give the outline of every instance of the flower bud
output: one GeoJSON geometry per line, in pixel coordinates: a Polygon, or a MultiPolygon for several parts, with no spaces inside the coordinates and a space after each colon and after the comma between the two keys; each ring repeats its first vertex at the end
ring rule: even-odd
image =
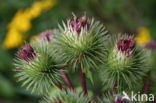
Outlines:
{"type": "Polygon", "coordinates": [[[118,38],[114,44],[114,47],[111,47],[115,49],[111,50],[113,49],[110,49],[110,53],[108,55],[108,62],[111,68],[117,70],[122,70],[120,71],[124,70],[129,66],[130,66],[133,61],[133,57],[132,57],[135,46],[135,40],[131,37],[120,37],[122,38],[118,38]]]}
{"type": "Polygon", "coordinates": [[[150,49],[156,49],[156,42],[155,41],[151,41],[145,45],[145,48],[150,49]]]}
{"type": "Polygon", "coordinates": [[[123,100],[119,98],[113,103],[131,103],[127,100],[124,100],[123,98],[123,100]]]}
{"type": "Polygon", "coordinates": [[[40,38],[41,40],[50,42],[53,38],[54,34],[54,31],[52,30],[48,30],[42,33],[41,34],[40,38]]]}
{"type": "Polygon", "coordinates": [[[60,75],[59,68],[55,66],[58,64],[55,62],[54,55],[52,55],[52,53],[49,47],[45,45],[42,45],[40,42],[35,44],[27,44],[22,47],[23,48],[19,50],[17,54],[18,58],[16,58],[14,64],[16,68],[17,73],[16,76],[19,82],[21,82],[23,87],[25,87],[25,88],[33,93],[39,94],[48,93],[50,89],[51,91],[51,86],[56,84],[60,84],[62,79],[60,75]]]}
{"type": "MultiPolygon", "coordinates": [[[[132,36],[123,35],[119,35],[111,38],[107,48],[108,48],[107,52],[105,53],[104,64],[102,67],[102,68],[99,73],[100,73],[100,77],[103,82],[104,86],[109,89],[116,88],[123,90],[130,90],[135,87],[138,86],[138,82],[136,81],[142,80],[141,78],[143,77],[148,69],[147,64],[146,66],[147,61],[143,58],[146,58],[146,53],[142,50],[144,49],[140,48],[136,45],[135,46],[135,41],[132,36]],[[125,89],[124,85],[128,85],[127,86],[125,89]],[[115,41],[112,43],[110,42],[115,41]],[[109,85],[106,85],[107,84],[109,85]]],[[[116,102],[119,103],[121,102],[116,102]]]]}
{"type": "Polygon", "coordinates": [[[89,23],[88,22],[88,18],[85,16],[81,16],[83,17],[75,17],[71,19],[69,24],[73,31],[75,31],[79,34],[81,32],[82,28],[85,29],[83,28],[88,28],[89,23]]]}
{"type": "Polygon", "coordinates": [[[75,17],[67,21],[67,23],[63,22],[62,25],[63,26],[59,25],[59,31],[58,35],[55,36],[55,42],[54,40],[55,48],[55,54],[58,55],[57,58],[58,61],[62,62],[62,64],[69,64],[73,70],[73,71],[77,71],[78,69],[82,69],[83,72],[87,74],[87,78],[89,78],[93,84],[93,82],[91,74],[90,69],[98,69],[100,64],[103,64],[103,58],[105,57],[104,53],[106,50],[106,45],[105,43],[108,39],[107,31],[104,26],[104,25],[99,22],[94,20],[95,19],[89,19],[85,16],[79,17],[73,16],[75,17]]]}
{"type": "Polygon", "coordinates": [[[22,49],[19,50],[17,54],[18,57],[23,60],[27,62],[28,62],[33,59],[34,59],[35,55],[36,55],[33,48],[32,49],[31,45],[27,44],[23,46],[22,49]]]}
{"type": "Polygon", "coordinates": [[[114,102],[116,103],[123,103],[123,101],[119,99],[114,102]]]}

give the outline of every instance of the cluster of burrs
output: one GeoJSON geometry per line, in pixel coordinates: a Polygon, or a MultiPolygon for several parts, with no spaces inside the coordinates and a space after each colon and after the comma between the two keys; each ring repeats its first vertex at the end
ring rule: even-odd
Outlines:
{"type": "Polygon", "coordinates": [[[16,76],[25,88],[33,93],[44,95],[43,103],[131,103],[120,98],[116,98],[113,96],[121,93],[122,90],[127,91],[137,87],[138,81],[142,81],[143,76],[144,77],[147,70],[145,55],[141,47],[138,47],[136,44],[133,36],[123,35],[110,35],[102,24],[99,22],[89,18],[85,16],[78,17],[74,16],[70,19],[60,25],[59,26],[58,30],[52,30],[46,31],[42,33],[34,40],[29,43],[25,44],[17,53],[17,57],[15,60],[16,72],[16,76]],[[102,86],[100,93],[102,94],[97,94],[87,87],[87,83],[96,87],[96,80],[99,81],[102,86]],[[80,83],[76,83],[81,85],[81,90],[78,89],[79,85],[74,87],[73,81],[72,74],[78,74],[80,83]],[[108,96],[114,99],[109,99],[101,95],[105,93],[105,91],[110,92],[111,96],[108,96]],[[95,80],[95,74],[97,79],[95,80]]]}

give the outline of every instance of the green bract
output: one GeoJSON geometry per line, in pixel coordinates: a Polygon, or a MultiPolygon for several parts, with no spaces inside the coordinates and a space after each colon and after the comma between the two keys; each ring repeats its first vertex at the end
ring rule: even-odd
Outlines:
{"type": "Polygon", "coordinates": [[[91,70],[89,69],[97,69],[98,67],[103,61],[105,49],[105,45],[107,42],[107,31],[106,31],[104,26],[98,22],[97,22],[92,19],[93,20],[88,20],[87,27],[85,28],[82,27],[80,32],[78,32],[74,31],[70,25],[70,21],[67,21],[67,24],[63,23],[63,27],[59,26],[59,28],[60,32],[56,35],[55,42],[57,54],[57,57],[60,61],[61,59],[63,63],[68,65],[74,71],[78,70],[76,69],[81,69],[86,73],[87,73],[91,70]]]}
{"type": "Polygon", "coordinates": [[[87,96],[85,96],[81,93],[80,93],[73,91],[69,90],[65,91],[62,91],[58,90],[57,93],[55,93],[54,95],[53,90],[51,94],[49,92],[49,96],[48,94],[43,101],[40,103],[92,103],[90,98],[87,96]]]}
{"type": "Polygon", "coordinates": [[[103,83],[105,88],[109,88],[123,89],[123,90],[127,89],[131,89],[137,86],[138,82],[138,81],[142,81],[142,77],[144,76],[146,71],[148,70],[145,59],[145,54],[141,48],[137,47],[133,38],[134,37],[129,36],[125,36],[119,35],[120,36],[115,36],[111,38],[108,46],[107,47],[107,53],[105,54],[104,63],[100,71],[100,77],[103,83]]]}
{"type": "Polygon", "coordinates": [[[18,58],[15,59],[15,66],[20,69],[16,70],[17,72],[16,77],[18,77],[18,81],[22,82],[22,86],[23,86],[27,87],[25,88],[32,91],[30,92],[41,94],[41,93],[45,93],[49,91],[50,88],[51,90],[52,85],[56,84],[61,82],[61,78],[59,73],[59,69],[56,66],[56,64],[53,57],[51,55],[52,53],[50,49],[49,51],[48,45],[42,45],[42,43],[36,43],[31,45],[34,50],[35,54],[36,54],[33,60],[27,62],[22,59],[18,58]]]}

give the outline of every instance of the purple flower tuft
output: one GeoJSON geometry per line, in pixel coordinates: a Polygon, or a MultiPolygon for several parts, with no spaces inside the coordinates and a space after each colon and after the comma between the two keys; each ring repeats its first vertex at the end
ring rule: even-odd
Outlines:
{"type": "Polygon", "coordinates": [[[27,62],[28,62],[33,59],[34,59],[34,58],[36,55],[33,48],[32,49],[31,45],[27,44],[23,46],[22,49],[19,50],[17,54],[18,57],[23,60],[27,62]]]}
{"type": "Polygon", "coordinates": [[[155,41],[151,41],[145,45],[145,48],[152,49],[156,49],[156,42],[155,41]]]}
{"type": "Polygon", "coordinates": [[[129,103],[131,102],[126,99],[123,99],[123,100],[120,98],[119,98],[113,103],[129,103]]]}
{"type": "Polygon", "coordinates": [[[117,46],[118,50],[122,52],[123,53],[129,53],[134,49],[135,45],[135,40],[132,38],[128,38],[126,39],[122,39],[118,41],[117,46]]]}
{"type": "Polygon", "coordinates": [[[81,16],[83,17],[75,17],[71,19],[69,25],[71,26],[72,30],[76,31],[78,34],[81,32],[82,28],[88,28],[89,24],[88,22],[88,18],[85,16],[81,16]]]}
{"type": "Polygon", "coordinates": [[[41,40],[50,42],[53,38],[54,34],[54,31],[53,30],[49,30],[47,31],[46,31],[42,33],[40,39],[41,37],[41,40]]]}
{"type": "Polygon", "coordinates": [[[123,101],[119,99],[118,99],[114,102],[117,103],[123,103],[123,101]]]}

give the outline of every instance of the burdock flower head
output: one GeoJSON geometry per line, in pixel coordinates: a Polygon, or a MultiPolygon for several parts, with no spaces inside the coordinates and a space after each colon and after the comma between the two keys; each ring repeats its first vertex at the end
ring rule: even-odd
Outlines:
{"type": "MultiPolygon", "coordinates": [[[[56,65],[57,65],[51,51],[52,48],[50,48],[47,46],[43,44],[43,45],[40,43],[35,43],[31,44],[25,44],[17,53],[17,57],[15,60],[14,64],[17,72],[16,77],[18,77],[18,81],[21,82],[23,87],[26,87],[26,89],[31,91],[32,93],[36,92],[37,94],[41,94],[46,93],[50,90],[52,85],[58,84],[61,82],[61,78],[60,74],[59,69],[56,65]]],[[[43,43],[45,43],[44,41],[43,43]]]]}
{"type": "Polygon", "coordinates": [[[122,100],[118,99],[114,102],[117,103],[124,103],[122,100]]]}
{"type": "Polygon", "coordinates": [[[131,36],[121,36],[120,38],[120,36],[115,39],[117,39],[112,46],[113,50],[112,48],[110,52],[109,50],[108,59],[109,59],[108,61],[109,65],[113,68],[112,69],[118,70],[122,70],[121,71],[126,69],[133,61],[133,53],[135,49],[135,47],[136,47],[134,38],[131,36]]]}
{"type": "Polygon", "coordinates": [[[156,42],[155,41],[151,41],[145,45],[145,48],[149,49],[154,50],[156,49],[156,42]]]}
{"type": "Polygon", "coordinates": [[[88,29],[89,23],[89,21],[87,17],[85,16],[78,17],[74,16],[69,22],[69,24],[72,30],[77,32],[79,34],[80,33],[82,29],[88,29]]]}
{"type": "Polygon", "coordinates": [[[131,102],[125,99],[118,98],[114,103],[129,103],[131,102]]]}
{"type": "Polygon", "coordinates": [[[63,22],[62,27],[60,24],[59,27],[59,32],[55,37],[55,41],[56,53],[58,56],[59,60],[63,60],[61,61],[64,65],[64,63],[67,63],[71,65],[71,69],[73,69],[73,71],[78,71],[75,69],[84,69],[82,70],[86,73],[89,73],[91,69],[95,69],[96,67],[98,70],[99,63],[100,65],[103,61],[104,54],[105,50],[105,42],[106,42],[108,38],[107,34],[107,30],[105,29],[104,25],[99,22],[85,16],[78,17],[74,16],[74,17],[66,22],[67,23],[63,22]]]}
{"type": "Polygon", "coordinates": [[[108,49],[104,59],[105,59],[105,63],[103,67],[104,68],[100,70],[100,77],[104,84],[109,84],[104,86],[106,86],[106,88],[119,88],[124,90],[125,89],[129,89],[134,88],[138,83],[135,81],[139,81],[144,75],[147,69],[148,69],[146,63],[145,56],[146,56],[143,51],[142,48],[137,47],[137,46],[133,37],[133,36],[122,35],[119,35],[115,36],[110,39],[110,43],[108,43],[108,49]],[[128,86],[128,88],[124,88],[124,84],[128,86]],[[113,81],[115,82],[112,82],[113,81]]]}
{"type": "Polygon", "coordinates": [[[30,44],[26,44],[17,52],[17,56],[21,59],[27,62],[29,62],[29,61],[34,59],[36,55],[34,51],[34,50],[30,44]]]}

